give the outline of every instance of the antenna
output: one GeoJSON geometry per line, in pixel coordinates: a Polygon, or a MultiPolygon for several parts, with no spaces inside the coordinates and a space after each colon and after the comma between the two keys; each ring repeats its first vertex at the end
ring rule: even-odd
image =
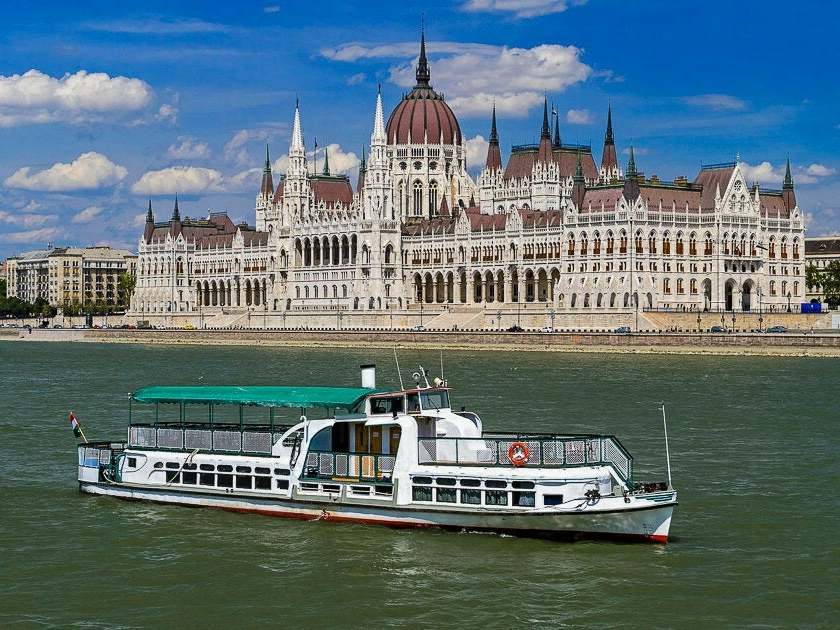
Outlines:
{"type": "Polygon", "coordinates": [[[393,349],[394,356],[397,370],[400,384],[401,391],[405,389],[402,378],[398,359],[397,355],[396,346],[394,346],[393,349]]]}
{"type": "Polygon", "coordinates": [[[662,412],[664,434],[665,440],[666,456],[666,460],[668,480],[668,484],[669,488],[672,488],[671,475],[670,458],[668,440],[666,417],[665,407],[665,403],[661,402],[660,404],[662,412]]]}

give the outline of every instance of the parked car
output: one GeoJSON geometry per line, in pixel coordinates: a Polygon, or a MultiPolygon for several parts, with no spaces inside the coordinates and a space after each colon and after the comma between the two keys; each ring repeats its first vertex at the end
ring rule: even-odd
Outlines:
{"type": "Polygon", "coordinates": [[[767,333],[784,333],[788,332],[788,329],[784,326],[780,325],[776,325],[768,328],[766,330],[767,333]]]}
{"type": "Polygon", "coordinates": [[[517,325],[513,325],[507,329],[507,332],[524,332],[524,330],[521,326],[517,325]]]}
{"type": "Polygon", "coordinates": [[[411,328],[412,331],[417,332],[422,332],[426,331],[426,328],[422,325],[418,324],[411,328]]]}
{"type": "Polygon", "coordinates": [[[711,327],[710,330],[711,333],[725,333],[726,329],[722,326],[717,325],[711,327]]]}
{"type": "Polygon", "coordinates": [[[621,326],[614,329],[614,333],[619,334],[628,334],[631,332],[631,328],[628,326],[621,326]]]}
{"type": "Polygon", "coordinates": [[[556,330],[552,327],[548,326],[540,328],[540,332],[545,333],[554,333],[555,331],[556,330]]]}

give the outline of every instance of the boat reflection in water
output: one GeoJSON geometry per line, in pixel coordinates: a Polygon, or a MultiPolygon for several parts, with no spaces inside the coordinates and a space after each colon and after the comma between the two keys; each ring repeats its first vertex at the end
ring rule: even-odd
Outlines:
{"type": "Polygon", "coordinates": [[[146,387],[130,397],[154,410],[154,421],[139,423],[130,418],[127,441],[91,442],[79,446],[78,480],[81,492],[166,503],[204,506],[309,520],[343,521],[401,527],[435,527],[575,538],[601,537],[666,542],[677,497],[669,482],[637,483],[633,477],[633,459],[614,435],[523,434],[484,432],[477,414],[451,410],[449,383],[438,378],[430,383],[422,367],[415,375],[415,386],[394,391],[375,388],[375,366],[362,366],[362,387],[146,387]],[[301,409],[300,420],[291,425],[275,424],[275,413],[284,408],[301,409]],[[245,410],[259,407],[269,420],[258,425],[244,420],[245,410]],[[239,408],[239,422],[219,421],[216,416],[239,408]],[[177,410],[177,421],[160,421],[161,409],[170,416],[177,410]]]}

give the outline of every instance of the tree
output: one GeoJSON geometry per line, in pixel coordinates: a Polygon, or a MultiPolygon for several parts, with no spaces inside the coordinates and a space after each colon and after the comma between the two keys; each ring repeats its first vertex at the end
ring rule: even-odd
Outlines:
{"type": "Polygon", "coordinates": [[[6,299],[7,295],[7,283],[6,279],[0,279],[0,300],[6,299]]]}
{"type": "Polygon", "coordinates": [[[126,272],[121,274],[118,279],[118,295],[117,304],[123,306],[128,306],[136,284],[136,279],[134,275],[126,272]]]}
{"type": "Polygon", "coordinates": [[[824,298],[829,307],[833,309],[837,307],[840,302],[840,261],[833,261],[822,269],[818,269],[812,264],[806,268],[806,286],[810,289],[814,287],[821,287],[824,298]]]}

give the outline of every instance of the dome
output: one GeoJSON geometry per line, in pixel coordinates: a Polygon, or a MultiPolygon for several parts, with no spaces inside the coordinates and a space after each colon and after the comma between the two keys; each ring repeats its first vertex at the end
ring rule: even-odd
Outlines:
{"type": "Polygon", "coordinates": [[[387,142],[393,144],[396,137],[396,144],[409,144],[409,135],[413,144],[424,143],[424,137],[430,143],[438,144],[442,140],[444,144],[457,145],[461,143],[461,131],[456,117],[441,95],[434,91],[430,84],[430,74],[425,51],[425,40],[422,36],[420,57],[416,73],[417,83],[412,91],[404,97],[390,115],[387,125],[387,142]]]}

